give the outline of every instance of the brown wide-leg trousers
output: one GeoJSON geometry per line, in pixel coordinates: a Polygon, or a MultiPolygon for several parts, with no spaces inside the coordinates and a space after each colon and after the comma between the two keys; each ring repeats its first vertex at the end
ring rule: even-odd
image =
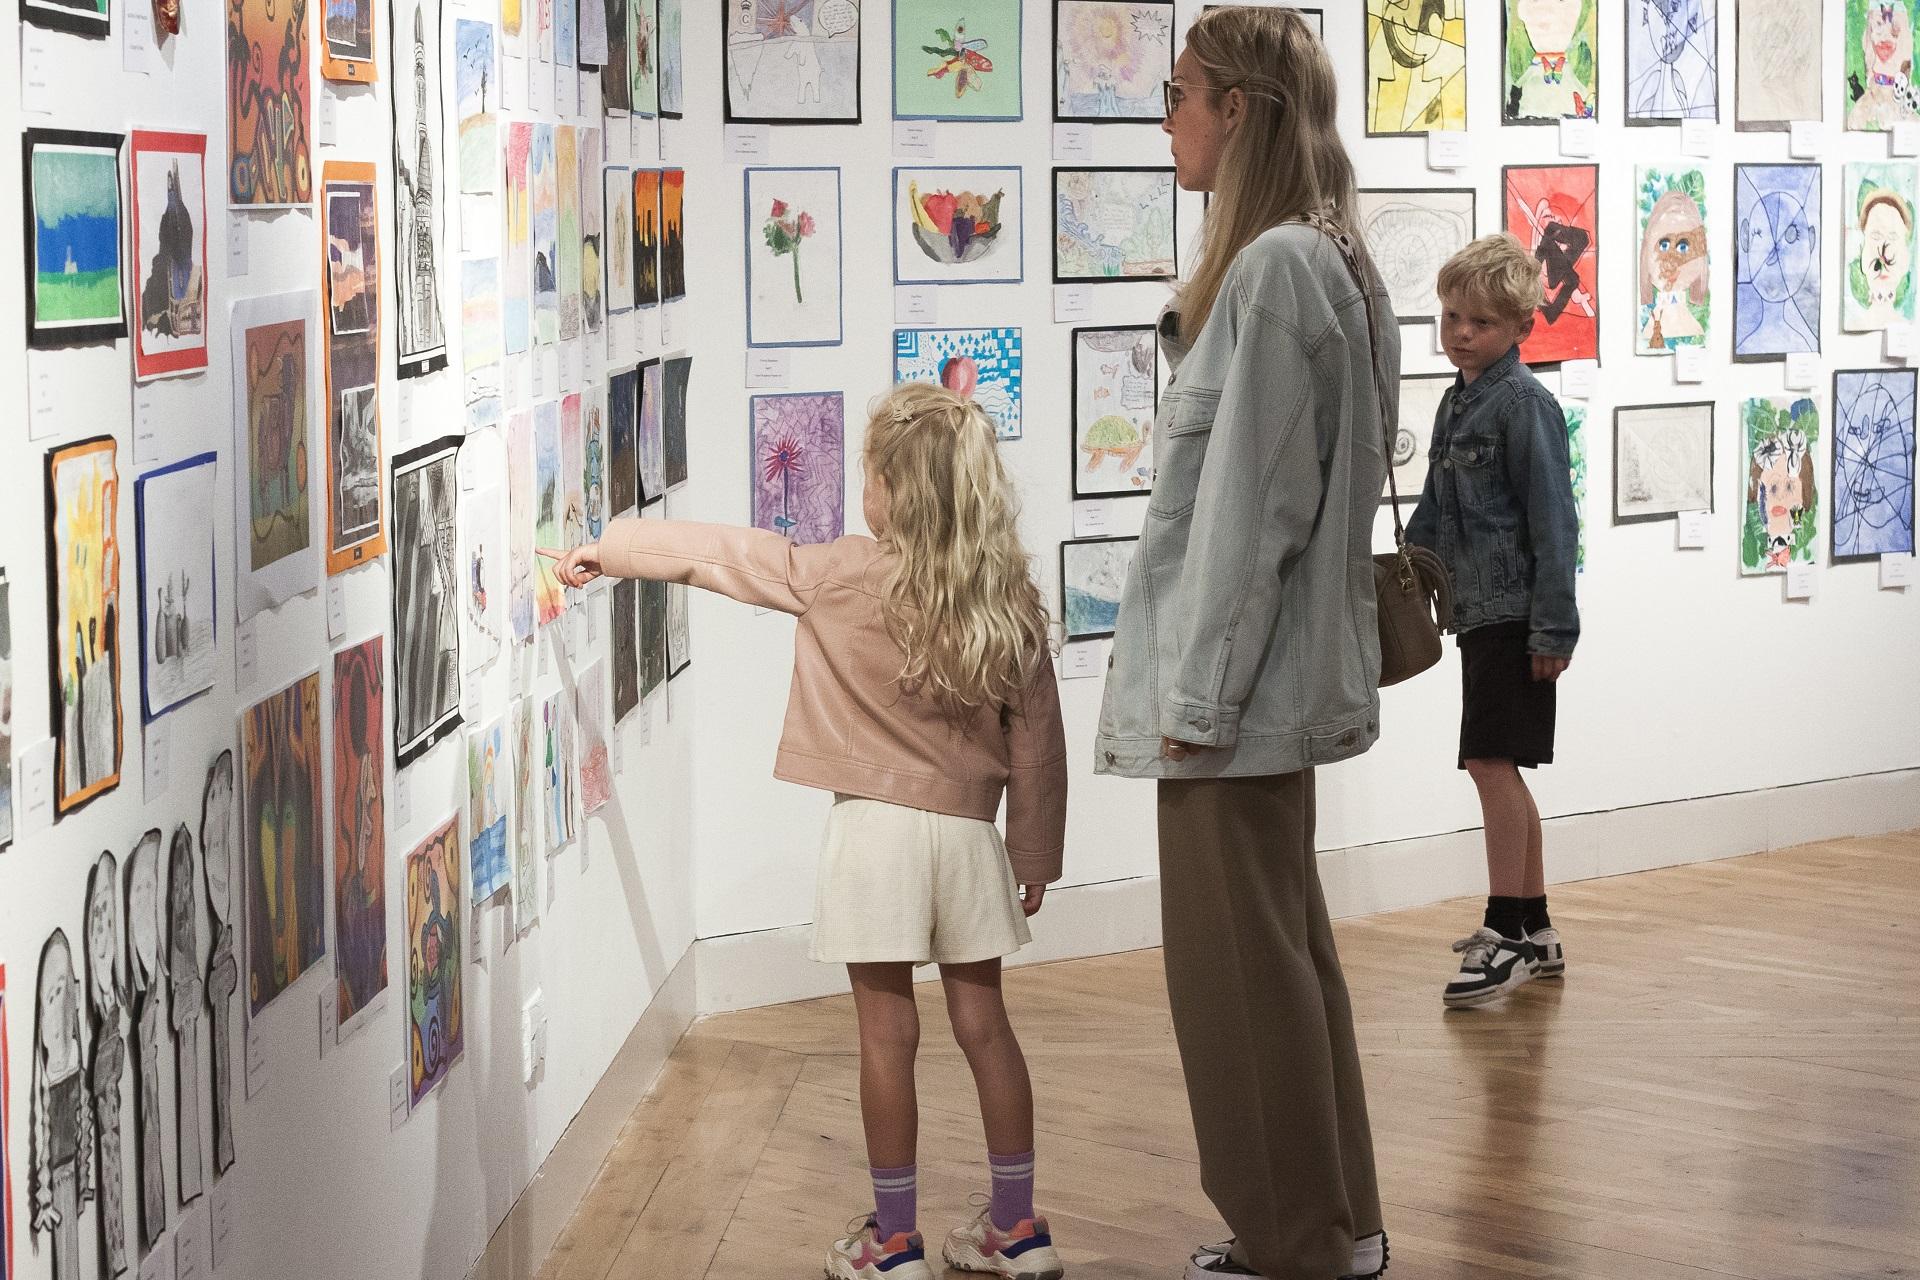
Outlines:
{"type": "Polygon", "coordinates": [[[1354,1240],[1380,1231],[1382,1223],[1367,1111],[1348,993],[1338,960],[1316,866],[1314,778],[1311,770],[1277,776],[1160,781],[1158,799],[1164,951],[1170,1002],[1200,1155],[1202,1185],[1237,1239],[1233,1259],[1273,1280],[1333,1280],[1350,1270],[1354,1240]]]}

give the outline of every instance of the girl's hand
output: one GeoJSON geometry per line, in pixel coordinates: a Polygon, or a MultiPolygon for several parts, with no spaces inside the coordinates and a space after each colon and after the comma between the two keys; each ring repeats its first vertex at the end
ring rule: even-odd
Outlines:
{"type": "Polygon", "coordinates": [[[555,562],[553,570],[556,578],[565,586],[577,589],[584,587],[601,576],[603,572],[600,561],[597,542],[589,542],[564,553],[552,549],[538,548],[536,553],[555,562]]]}
{"type": "Polygon", "coordinates": [[[1021,884],[1021,905],[1025,917],[1033,917],[1042,907],[1046,888],[1045,884],[1021,884]]]}

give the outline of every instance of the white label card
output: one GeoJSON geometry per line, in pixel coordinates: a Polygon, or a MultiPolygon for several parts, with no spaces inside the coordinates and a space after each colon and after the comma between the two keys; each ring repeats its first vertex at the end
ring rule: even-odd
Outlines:
{"type": "Polygon", "coordinates": [[[407,1066],[404,1062],[394,1068],[390,1078],[390,1129],[396,1129],[405,1122],[409,1115],[408,1076],[407,1066]]]}
{"type": "Polygon", "coordinates": [[[1912,121],[1901,121],[1893,124],[1891,132],[1890,151],[1893,156],[1908,157],[1920,155],[1920,122],[1912,121]]]}
{"type": "Polygon", "coordinates": [[[1093,159],[1093,127],[1086,123],[1066,123],[1053,125],[1053,159],[1057,164],[1070,165],[1080,165],[1091,164],[1093,159]]]}
{"type": "Polygon", "coordinates": [[[339,114],[338,99],[331,89],[322,88],[318,96],[318,123],[317,127],[318,141],[321,145],[331,146],[337,142],[339,127],[339,114]]]}
{"type": "Polygon", "coordinates": [[[1705,118],[1686,118],[1681,121],[1681,152],[1687,156],[1706,157],[1712,156],[1714,149],[1716,121],[1705,118]]]}
{"type": "Polygon", "coordinates": [[[527,66],[524,57],[509,54],[503,56],[500,101],[501,109],[510,111],[524,109],[527,101],[527,66]]]}
{"type": "Polygon", "coordinates": [[[1704,381],[1706,374],[1706,350],[1701,346],[1681,346],[1674,351],[1674,368],[1676,381],[1683,383],[1698,383],[1704,381]]]}
{"type": "Polygon", "coordinates": [[[267,1081],[267,1061],[262,1027],[257,1020],[248,1022],[245,1041],[246,1095],[250,1099],[259,1093],[267,1081]]]}
{"type": "Polygon", "coordinates": [[[786,349],[770,350],[759,350],[749,349],[746,354],[745,386],[752,389],[776,389],[788,387],[790,380],[790,366],[789,353],[786,349]]]}
{"type": "Polygon", "coordinates": [[[56,69],[61,63],[55,53],[54,41],[61,38],[50,31],[28,23],[19,25],[21,61],[21,108],[23,112],[44,115],[53,114],[57,106],[56,69]]]}
{"type": "Polygon", "coordinates": [[[1597,376],[1597,360],[1571,360],[1561,364],[1561,398],[1587,400],[1592,397],[1597,376]]]}
{"type": "Polygon", "coordinates": [[[1106,642],[1095,640],[1068,643],[1061,648],[1061,679],[1095,678],[1105,674],[1106,642]]]}
{"type": "Polygon", "coordinates": [[[233,1215],[232,1210],[232,1183],[222,1177],[214,1182],[211,1194],[211,1225],[209,1234],[212,1266],[216,1272],[231,1252],[233,1215]]]}
{"type": "Polygon", "coordinates": [[[207,1253],[204,1237],[206,1221],[197,1205],[189,1208],[176,1227],[175,1244],[175,1280],[200,1280],[205,1273],[207,1253]]]}
{"type": "Polygon", "coordinates": [[[1815,593],[1815,566],[1807,561],[1788,564],[1786,578],[1786,597],[1791,600],[1811,600],[1815,593]]]}
{"type": "Polygon", "coordinates": [[[1792,157],[1800,159],[1818,159],[1824,149],[1824,126],[1820,120],[1797,120],[1790,123],[1789,153],[1792,157]]]}
{"type": "Polygon", "coordinates": [[[938,287],[930,285],[896,287],[894,291],[895,322],[904,325],[932,326],[938,324],[938,287]]]}
{"type": "Polygon", "coordinates": [[[1093,317],[1093,293],[1091,284],[1056,284],[1054,290],[1054,322],[1058,324],[1090,321],[1093,317]]]}
{"type": "Polygon", "coordinates": [[[1913,556],[1909,553],[1882,553],[1879,564],[1879,587],[1884,590],[1905,589],[1911,585],[1913,574],[1913,556]]]}
{"type": "Polygon", "coordinates": [[[163,73],[168,69],[160,57],[155,38],[151,7],[137,4],[123,5],[118,16],[123,34],[123,70],[130,73],[145,74],[163,73]]]}
{"type": "Polygon", "coordinates": [[[143,733],[143,798],[149,806],[166,790],[170,777],[170,737],[167,718],[163,717],[145,726],[143,733]]]}
{"type": "Polygon", "coordinates": [[[1597,120],[1592,118],[1563,118],[1559,124],[1560,151],[1564,156],[1572,158],[1590,158],[1598,152],[1598,135],[1597,120]]]}
{"type": "Polygon", "coordinates": [[[673,349],[677,347],[679,306],[664,303],[659,309],[661,340],[662,349],[673,349]]]}
{"type": "Polygon", "coordinates": [[[246,276],[249,271],[248,219],[244,215],[228,212],[228,243],[227,264],[229,277],[246,276]]]}
{"type": "Polygon", "coordinates": [[[1677,548],[1682,549],[1704,549],[1708,543],[1712,513],[1708,511],[1679,512],[1677,519],[1677,548]]]}
{"type": "Polygon", "coordinates": [[[329,577],[326,590],[328,633],[330,639],[336,640],[345,635],[345,587],[344,576],[337,575],[329,577]]]}
{"type": "Polygon", "coordinates": [[[319,1020],[320,1056],[324,1059],[329,1049],[336,1043],[338,1028],[338,1003],[336,989],[329,987],[319,994],[319,1020]]]}
{"type": "Polygon", "coordinates": [[[1078,538],[1102,536],[1109,530],[1112,505],[1111,499],[1080,500],[1073,504],[1073,537],[1078,538]]]}
{"type": "Polygon", "coordinates": [[[1884,354],[1887,359],[1907,359],[1912,355],[1914,348],[1914,328],[1910,325],[1897,325],[1884,330],[1884,354]]]}
{"type": "Polygon", "coordinates": [[[770,137],[770,125],[735,124],[725,126],[724,149],[725,158],[729,163],[742,164],[763,164],[771,158],[770,137]]]}
{"type": "Polygon", "coordinates": [[[60,395],[53,368],[55,352],[29,352],[29,439],[37,441],[58,434],[60,427],[60,395]]]}
{"type": "Polygon", "coordinates": [[[1813,389],[1818,376],[1819,354],[1812,352],[1796,352],[1787,354],[1785,361],[1784,384],[1788,389],[1813,389]]]}
{"type": "Polygon", "coordinates": [[[412,783],[410,773],[405,769],[398,769],[395,774],[394,793],[394,814],[396,830],[403,830],[412,823],[412,783]]]}
{"type": "Polygon", "coordinates": [[[893,128],[893,153],[896,158],[931,160],[936,159],[937,122],[929,120],[895,121],[893,128]]]}
{"type": "Polygon", "coordinates": [[[158,403],[159,389],[157,383],[135,383],[133,394],[133,451],[135,463],[158,462],[162,457],[161,420],[158,403]]]}
{"type": "Polygon", "coordinates": [[[21,797],[19,803],[19,823],[22,834],[30,834],[47,829],[53,823],[53,777],[56,760],[56,743],[50,738],[18,752],[17,761],[21,797]]]}
{"type": "Polygon", "coordinates": [[[258,674],[258,657],[256,628],[253,618],[239,623],[235,633],[236,677],[238,690],[244,691],[251,688],[258,674]]]}
{"type": "Polygon", "coordinates": [[[1468,160],[1467,133],[1460,131],[1432,131],[1427,134],[1427,167],[1432,170],[1445,171],[1457,170],[1465,166],[1468,160]]]}

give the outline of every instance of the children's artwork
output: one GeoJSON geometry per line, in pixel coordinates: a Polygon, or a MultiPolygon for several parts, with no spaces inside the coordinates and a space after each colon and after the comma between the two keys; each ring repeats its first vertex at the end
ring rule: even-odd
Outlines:
{"type": "Polygon", "coordinates": [[[1056,0],[1054,11],[1054,119],[1061,121],[1161,120],[1164,116],[1161,85],[1172,78],[1174,55],[1174,8],[1171,0],[1056,0]]]}
{"type": "Polygon", "coordinates": [[[1718,0],[1628,0],[1626,29],[1627,91],[1626,117],[1630,123],[1695,119],[1718,120],[1719,111],[1718,86],[1718,0]]]}
{"type": "Polygon", "coordinates": [[[495,62],[495,26],[491,23],[456,17],[454,33],[459,190],[464,193],[491,193],[496,187],[498,168],[498,74],[495,62]]]}
{"type": "Polygon", "coordinates": [[[463,398],[468,431],[475,431],[498,425],[502,412],[502,352],[499,304],[498,258],[462,258],[461,263],[461,305],[463,398]]]}
{"type": "Polygon", "coordinates": [[[639,369],[625,369],[609,374],[607,393],[607,414],[610,438],[609,493],[608,507],[611,515],[616,517],[637,506],[639,501],[638,460],[636,437],[639,369]]]}
{"type": "Polygon", "coordinates": [[[506,536],[508,577],[508,608],[514,644],[527,644],[534,638],[537,576],[535,546],[536,478],[534,456],[533,424],[525,410],[510,415],[507,428],[508,520],[506,536]]]}
{"type": "Polygon", "coordinates": [[[603,171],[603,200],[606,235],[606,305],[609,316],[625,315],[635,304],[635,275],[634,188],[630,168],[609,164],[603,171]]]}
{"type": "Polygon", "coordinates": [[[373,0],[324,0],[323,17],[323,40],[320,63],[322,76],[331,81],[371,83],[378,78],[373,39],[373,0]]]}
{"type": "Polygon", "coordinates": [[[1846,129],[1864,131],[1889,131],[1895,124],[1920,119],[1920,106],[1913,79],[1915,21],[1920,15],[1920,0],[1845,0],[1844,28],[1846,129]]]}
{"type": "Polygon", "coordinates": [[[947,167],[899,168],[894,169],[894,283],[902,284],[1018,283],[1023,277],[1022,222],[1022,175],[1018,165],[972,168],[947,167]]]}
{"type": "Polygon", "coordinates": [[[394,734],[397,769],[406,767],[460,724],[460,587],[456,562],[459,437],[449,435],[396,456],[393,466],[394,543],[391,567],[394,623],[394,734]]]}
{"type": "Polygon", "coordinates": [[[166,905],[167,971],[171,989],[171,1028],[175,1040],[176,1136],[179,1201],[184,1205],[198,1198],[203,1189],[204,1157],[200,1119],[199,1042],[198,1028],[205,995],[199,966],[198,921],[198,874],[195,861],[193,837],[187,823],[178,823],[170,844],[166,905]]]}
{"type": "Polygon", "coordinates": [[[1832,554],[1837,558],[1877,556],[1890,553],[1911,554],[1915,551],[1915,405],[1917,373],[1912,369],[1872,369],[1835,372],[1834,381],[1833,513],[1832,554]]]}
{"type": "Polygon", "coordinates": [[[661,430],[663,451],[662,460],[664,483],[663,492],[670,492],[684,484],[689,479],[687,441],[688,396],[691,370],[691,356],[667,357],[662,365],[661,386],[662,395],[661,430]]]}
{"type": "Polygon", "coordinates": [[[762,394],[750,397],[751,525],[775,532],[798,544],[830,543],[844,534],[844,399],[840,392],[762,394]]]}
{"type": "Polygon", "coordinates": [[[24,133],[26,219],[30,234],[26,320],[29,346],[45,347],[116,339],[127,335],[127,320],[120,278],[122,245],[119,163],[121,135],[29,128],[24,133]]]}
{"type": "Polygon", "coordinates": [[[581,306],[582,246],[579,201],[579,162],[576,130],[569,126],[556,126],[556,176],[558,203],[557,228],[557,256],[560,315],[559,336],[562,341],[569,341],[579,336],[582,321],[581,306]]]}
{"type": "Polygon", "coordinates": [[[119,785],[123,729],[120,706],[120,574],[117,516],[119,493],[115,441],[108,435],[53,448],[47,455],[46,470],[51,719],[56,750],[54,788],[57,815],[63,816],[119,785]]]}
{"type": "MultiPolygon", "coordinates": [[[[607,6],[604,0],[580,0],[578,20],[578,60],[582,70],[604,66],[609,56],[607,14],[607,6]]],[[[624,24],[621,29],[624,35],[624,24]]]]}
{"type": "Polygon", "coordinates": [[[603,110],[615,117],[626,114],[632,105],[631,79],[628,65],[629,45],[629,0],[606,0],[606,21],[608,29],[608,44],[607,57],[600,67],[600,78],[603,110]]]}
{"type": "Polygon", "coordinates": [[[745,170],[745,218],[748,345],[762,347],[839,345],[843,337],[842,276],[842,235],[840,169],[831,167],[786,169],[751,167],[745,170]]]}
{"type": "Polygon", "coordinates": [[[1532,333],[1520,346],[1521,359],[1531,365],[1598,358],[1599,301],[1598,296],[1597,165],[1522,165],[1504,167],[1503,229],[1519,238],[1540,261],[1545,295],[1532,333]]]}
{"type": "Polygon", "coordinates": [[[232,408],[235,437],[234,466],[239,620],[318,586],[319,570],[311,493],[311,371],[315,336],[311,326],[316,300],[313,291],[235,300],[231,314],[232,408]]]}
{"type": "Polygon", "coordinates": [[[514,913],[519,930],[525,931],[539,915],[538,856],[543,811],[539,791],[541,776],[540,741],[535,731],[534,702],[528,697],[514,698],[510,710],[514,783],[514,800],[510,823],[514,862],[514,913]]]}
{"type": "Polygon", "coordinates": [[[584,500],[584,539],[596,542],[603,534],[608,511],[607,467],[608,461],[608,445],[604,398],[596,387],[581,400],[581,410],[583,414],[581,487],[584,500]]]}
{"type": "Polygon", "coordinates": [[[445,1076],[464,1049],[463,969],[464,957],[461,939],[461,857],[458,814],[451,816],[406,857],[406,911],[410,1101],[415,1107],[445,1076]]]}
{"type": "Polygon", "coordinates": [[[1821,264],[1821,170],[1819,164],[1735,164],[1734,171],[1736,225],[1734,358],[1773,357],[1820,350],[1821,264]]]}
{"type": "Polygon", "coordinates": [[[648,503],[663,496],[666,490],[664,429],[664,393],[661,362],[655,358],[639,365],[639,396],[636,431],[637,443],[637,469],[641,503],[648,503]]]}
{"type": "Polygon", "coordinates": [[[564,504],[561,531],[561,547],[575,547],[585,541],[585,455],[581,413],[581,395],[571,392],[560,400],[560,430],[563,500],[564,504]]]}
{"type": "MultiPolygon", "coordinates": [[[[1426,483],[1433,428],[1440,405],[1454,381],[1453,374],[1419,374],[1400,377],[1399,418],[1393,437],[1391,463],[1395,490],[1402,503],[1417,503],[1426,483]]],[[[1382,502],[1392,502],[1391,495],[1383,495],[1382,502]]]]}
{"type": "Polygon", "coordinates": [[[628,39],[627,58],[630,80],[630,113],[645,118],[653,118],[659,110],[659,85],[656,43],[658,20],[656,0],[628,0],[628,39]]]}
{"type": "Polygon", "coordinates": [[[730,123],[857,123],[860,119],[861,15],[858,0],[729,0],[725,7],[725,120],[730,123]]]}
{"type": "Polygon", "coordinates": [[[213,687],[217,644],[215,513],[218,507],[217,455],[209,451],[145,474],[136,481],[143,719],[149,722],[213,687]]]}
{"type": "Polygon", "coordinates": [[[1016,440],[1022,438],[1022,330],[1015,328],[985,329],[900,329],[895,331],[895,381],[935,383],[976,404],[993,421],[999,440],[1016,440]]]}
{"type": "Polygon", "coordinates": [[[684,97],[684,77],[682,0],[658,0],[658,23],[656,37],[659,113],[663,118],[678,119],[683,117],[684,97]]]}
{"type": "Polygon", "coordinates": [[[640,306],[655,306],[660,300],[659,278],[660,170],[637,168],[632,171],[633,267],[633,283],[635,303],[640,306]]]}
{"type": "Polygon", "coordinates": [[[1842,298],[1842,328],[1848,331],[1875,331],[1911,323],[1915,317],[1914,288],[1916,166],[1911,163],[1847,163],[1844,170],[1845,260],[1848,286],[1842,298]]]}
{"type": "MultiPolygon", "coordinates": [[[[5,570],[0,568],[0,852],[11,846],[14,838],[13,801],[13,743],[12,722],[13,688],[10,595],[10,583],[5,570]]],[[[0,1168],[4,1167],[4,1158],[0,1158],[0,1168]]],[[[4,1247],[4,1240],[0,1238],[0,1247],[4,1247]]]]}
{"type": "Polygon", "coordinates": [[[129,944],[128,983],[132,998],[135,1055],[136,1172],[141,1252],[151,1251],[166,1232],[167,1214],[160,1092],[162,1073],[160,1045],[166,1002],[164,954],[161,944],[161,861],[163,833],[151,828],[142,836],[128,859],[126,891],[126,928],[129,944]]]}
{"type": "Polygon", "coordinates": [[[1748,575],[1785,572],[1791,563],[1812,563],[1818,528],[1817,469],[1815,458],[1820,431],[1817,403],[1809,397],[1770,396],[1745,399],[1741,404],[1745,446],[1741,479],[1745,496],[1741,543],[1742,573],[1748,575]]]}
{"type": "Polygon", "coordinates": [[[309,27],[304,8],[297,19],[277,0],[230,0],[225,4],[228,201],[234,207],[279,207],[308,204],[312,199],[313,155],[309,130],[313,109],[309,72],[309,27]]]}
{"type": "Polygon", "coordinates": [[[35,1233],[47,1235],[53,1275],[65,1278],[82,1275],[80,1216],[96,1192],[94,1126],[86,1071],[80,996],[70,946],[63,930],[55,928],[42,948],[39,971],[33,1065],[30,1189],[35,1233]]]}
{"type": "MultiPolygon", "coordinates": [[[[20,12],[22,20],[45,29],[59,30],[90,37],[104,37],[110,34],[111,22],[108,0],[21,0],[20,12]]],[[[0,1276],[12,1276],[10,1269],[0,1276]]]]}
{"type": "Polygon", "coordinates": [[[214,1160],[216,1175],[224,1174],[235,1162],[232,1104],[232,999],[239,987],[239,970],[234,947],[234,904],[232,899],[234,798],[237,779],[232,748],[222,750],[209,768],[204,789],[199,832],[202,870],[205,877],[211,939],[206,971],[206,989],[211,1028],[214,1160]]]}
{"type": "Polygon", "coordinates": [[[690,624],[689,587],[683,583],[667,583],[667,645],[669,678],[676,677],[690,666],[690,624]]]}
{"type": "Polygon", "coordinates": [[[566,690],[552,692],[543,702],[541,714],[544,772],[544,808],[546,815],[545,845],[549,857],[571,844],[576,834],[578,805],[577,788],[579,776],[572,697],[566,690]]]}
{"type": "Polygon", "coordinates": [[[578,61],[578,15],[577,0],[553,0],[551,7],[554,35],[554,64],[563,75],[574,70],[578,61]]]}
{"type": "Polygon", "coordinates": [[[513,121],[506,126],[504,168],[506,232],[501,301],[504,348],[510,355],[527,351],[531,336],[531,296],[533,276],[532,216],[530,163],[534,131],[531,122],[513,121]]]}
{"type": "Polygon", "coordinates": [[[1637,354],[1663,354],[1685,346],[1705,347],[1711,318],[1706,225],[1706,175],[1698,168],[1676,170],[1642,167],[1636,170],[1640,245],[1638,278],[1639,298],[1637,354]]]}
{"type": "Polygon", "coordinates": [[[1176,226],[1174,170],[1165,167],[1054,168],[1054,282],[1174,279],[1176,269],[1176,226]]]}
{"type": "MultiPolygon", "coordinates": [[[[536,406],[534,414],[533,447],[535,485],[534,550],[564,550],[568,545],[564,539],[566,489],[563,477],[563,460],[558,403],[547,401],[536,406]]],[[[544,626],[558,618],[565,608],[564,592],[548,558],[535,554],[537,625],[544,626]]]]}
{"type": "Polygon", "coordinates": [[[1393,312],[1400,322],[1436,321],[1441,311],[1436,289],[1440,267],[1475,238],[1477,193],[1470,188],[1403,190],[1365,189],[1358,191],[1358,214],[1369,253],[1389,290],[1393,312]]]}
{"type": "Polygon", "coordinates": [[[11,1278],[16,1275],[13,1257],[12,1176],[10,1106],[11,1091],[7,1029],[8,1010],[5,965],[0,963],[0,1276],[11,1278]]]}
{"type": "Polygon", "coordinates": [[[597,660],[580,673],[575,688],[577,722],[580,748],[581,790],[584,812],[590,815],[605,807],[613,797],[613,776],[607,736],[607,689],[605,663],[597,660]]]}
{"type": "Polygon", "coordinates": [[[600,129],[584,129],[580,131],[580,158],[576,188],[580,219],[581,294],[582,320],[586,333],[601,332],[604,313],[604,255],[603,202],[600,184],[599,159],[603,143],[600,129]]]}
{"type": "Polygon", "coordinates": [[[1368,136],[1387,136],[1467,129],[1465,4],[1457,0],[1366,0],[1366,107],[1368,136]]]}
{"type": "Polygon", "coordinates": [[[532,195],[533,338],[536,343],[551,344],[558,340],[560,319],[558,292],[558,196],[554,126],[543,122],[534,126],[529,167],[532,195]]]}
{"type": "Polygon", "coordinates": [[[685,170],[677,168],[665,168],[660,173],[660,239],[659,262],[660,297],[663,302],[683,298],[686,294],[684,217],[685,170]]]}
{"type": "Polygon", "coordinates": [[[506,718],[497,716],[491,723],[470,729],[467,738],[468,820],[468,848],[472,902],[481,904],[509,885],[511,872],[508,850],[507,797],[510,782],[506,752],[506,718]]]}
{"type": "Polygon", "coordinates": [[[1822,119],[1823,25],[1821,0],[1736,0],[1736,125],[1737,129],[1786,131],[1792,121],[1822,119]]]}
{"type": "Polygon", "coordinates": [[[322,788],[319,673],[315,671],[243,711],[240,729],[245,777],[243,830],[247,888],[249,1014],[256,1016],[325,954],[323,833],[320,815],[322,788]]]}
{"type": "Polygon", "coordinates": [[[1586,503],[1588,480],[1586,433],[1588,406],[1583,403],[1561,405],[1568,429],[1570,478],[1577,520],[1576,573],[1583,573],[1586,566],[1587,534],[1586,503]]]}
{"type": "Polygon", "coordinates": [[[1615,410],[1614,521],[1620,523],[1667,518],[1683,512],[1710,511],[1713,507],[1713,402],[1620,407],[1615,410]]]}
{"type": "MultiPolygon", "coordinates": [[[[123,1026],[125,991],[118,863],[111,852],[102,852],[94,864],[87,882],[84,928],[86,959],[85,983],[93,1033],[93,1049],[88,1081],[93,1124],[99,1140],[99,1178],[98,1195],[105,1275],[124,1275],[128,1269],[124,1168],[124,1115],[123,1092],[128,1052],[123,1026]]],[[[7,1248],[4,1223],[0,1221],[0,1257],[7,1248]]],[[[0,1158],[0,1190],[6,1186],[4,1158],[0,1158]]]]}
{"type": "Polygon", "coordinates": [[[447,366],[447,353],[438,263],[443,200],[441,182],[446,171],[442,156],[440,18],[440,0],[390,0],[390,35],[393,41],[393,66],[407,76],[391,94],[394,121],[395,251],[393,270],[399,377],[422,377],[447,366]]]}
{"type": "Polygon", "coordinates": [[[463,622],[462,650],[466,672],[476,674],[492,664],[506,643],[507,611],[503,577],[507,557],[503,497],[497,486],[474,491],[461,507],[460,565],[462,582],[463,622]]]}
{"type": "Polygon", "coordinates": [[[334,879],[336,946],[336,1007],[338,1034],[343,1039],[362,1013],[370,1011],[387,986],[387,918],[385,898],[385,783],[383,637],[378,635],[334,654],[332,696],[334,879]]]}
{"type": "Polygon", "coordinates": [[[612,712],[615,724],[621,724],[640,703],[640,689],[638,617],[640,586],[638,580],[623,578],[615,580],[611,593],[610,647],[612,712]]]}
{"type": "Polygon", "coordinates": [[[1072,331],[1073,427],[1073,498],[1150,494],[1153,475],[1152,430],[1158,395],[1158,347],[1151,324],[1108,328],[1085,328],[1072,331]]]}
{"type": "Polygon", "coordinates": [[[1138,541],[1138,537],[1104,537],[1068,541],[1060,544],[1064,634],[1069,642],[1113,635],[1127,575],[1138,541]]]}
{"type": "Polygon", "coordinates": [[[643,698],[649,697],[666,682],[669,676],[667,625],[668,595],[665,582],[657,580],[641,581],[639,600],[639,638],[641,694],[643,698]]]}
{"type": "Polygon", "coordinates": [[[988,0],[985,4],[959,5],[947,0],[893,0],[893,69],[894,118],[901,119],[1012,121],[1022,118],[1022,0],[988,0]]]}
{"type": "Polygon", "coordinates": [[[205,134],[134,131],[130,135],[130,185],[132,192],[132,242],[137,324],[132,331],[135,375],[138,380],[202,369],[207,366],[208,222],[205,189],[205,134]]]}
{"type": "Polygon", "coordinates": [[[373,164],[327,161],[322,170],[322,209],[326,222],[324,249],[328,323],[325,339],[325,369],[327,440],[327,572],[337,574],[385,553],[387,546],[380,464],[382,434],[378,392],[379,366],[380,286],[376,173],[373,164]]]}
{"type": "Polygon", "coordinates": [[[1504,63],[1503,122],[1507,124],[1552,124],[1563,118],[1595,119],[1598,76],[1597,0],[1503,0],[1505,58],[1504,63]]]}

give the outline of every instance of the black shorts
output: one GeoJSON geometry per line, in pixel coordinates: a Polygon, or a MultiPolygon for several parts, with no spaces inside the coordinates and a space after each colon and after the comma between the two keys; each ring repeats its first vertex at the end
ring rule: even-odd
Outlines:
{"type": "Polygon", "coordinates": [[[1556,708],[1556,683],[1531,679],[1530,626],[1527,622],[1507,622],[1476,628],[1459,635],[1463,683],[1463,697],[1459,763],[1463,770],[1468,759],[1506,759],[1525,769],[1552,763],[1556,708]]]}

